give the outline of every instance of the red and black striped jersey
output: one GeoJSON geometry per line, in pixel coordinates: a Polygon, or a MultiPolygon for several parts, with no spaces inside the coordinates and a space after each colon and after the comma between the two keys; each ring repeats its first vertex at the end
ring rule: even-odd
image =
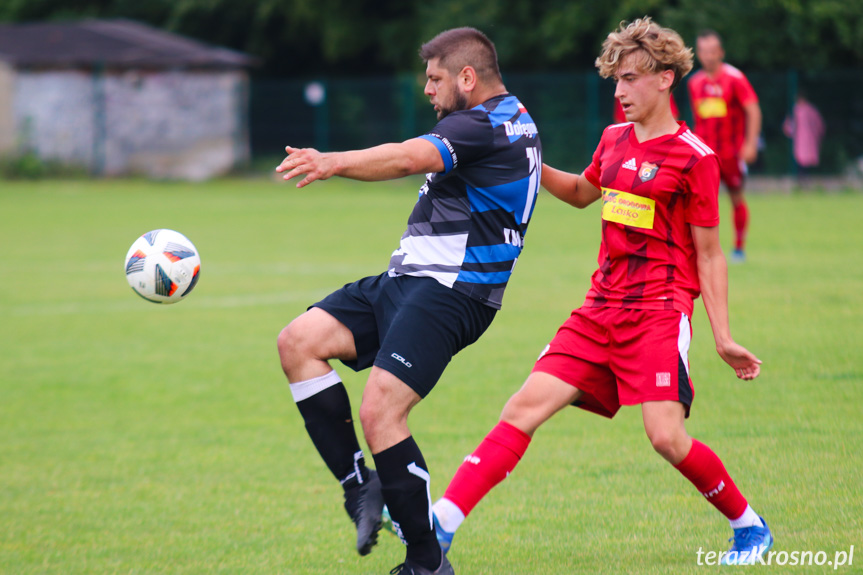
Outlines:
{"type": "Polygon", "coordinates": [[[687,86],[695,122],[695,132],[722,158],[737,158],[745,139],[745,117],[744,106],[752,102],[758,102],[758,98],[748,80],[742,72],[729,64],[723,63],[718,73],[712,79],[701,69],[689,79],[687,86]]]}
{"type": "Polygon", "coordinates": [[[718,200],[719,164],[717,155],[683,123],[679,122],[678,132],[643,142],[637,141],[633,123],[612,125],[606,128],[584,177],[602,191],[602,238],[598,259],[599,268],[593,275],[585,303],[589,307],[613,307],[643,309],[671,309],[692,315],[694,301],[700,293],[695,250],[690,226],[714,227],[719,224],[718,200]]]}

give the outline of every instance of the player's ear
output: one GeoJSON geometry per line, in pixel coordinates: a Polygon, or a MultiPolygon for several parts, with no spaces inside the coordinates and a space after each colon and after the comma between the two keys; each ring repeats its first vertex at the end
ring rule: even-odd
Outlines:
{"type": "Polygon", "coordinates": [[[471,91],[475,89],[477,82],[477,75],[475,69],[471,66],[466,66],[458,73],[457,81],[459,86],[466,91],[471,91]]]}
{"type": "Polygon", "coordinates": [[[666,89],[670,89],[674,82],[675,74],[673,70],[663,70],[660,74],[661,77],[660,88],[664,90],[666,89]]]}

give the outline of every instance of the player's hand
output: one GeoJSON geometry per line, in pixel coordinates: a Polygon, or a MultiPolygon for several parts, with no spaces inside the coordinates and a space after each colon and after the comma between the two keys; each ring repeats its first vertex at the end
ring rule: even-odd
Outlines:
{"type": "Polygon", "coordinates": [[[750,144],[745,142],[740,153],[742,159],[747,165],[751,165],[756,161],[758,154],[757,143],[750,144]]]}
{"type": "Polygon", "coordinates": [[[755,355],[742,346],[733,341],[717,348],[717,351],[722,359],[735,370],[737,377],[744,380],[750,380],[754,379],[759,375],[761,362],[755,355]]]}
{"type": "Polygon", "coordinates": [[[276,173],[284,173],[283,179],[288,180],[301,175],[306,176],[296,184],[296,188],[301,188],[317,180],[325,180],[335,175],[335,164],[331,154],[324,154],[312,148],[299,149],[286,146],[287,156],[276,169],[276,173]]]}

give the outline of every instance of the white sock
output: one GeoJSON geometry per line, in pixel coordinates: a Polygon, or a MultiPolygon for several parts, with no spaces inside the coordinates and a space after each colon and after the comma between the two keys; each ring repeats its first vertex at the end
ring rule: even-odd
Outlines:
{"type": "Polygon", "coordinates": [[[342,382],[335,370],[333,370],[324,375],[304,381],[291,383],[289,386],[295,402],[300,402],[332,386],[342,382]]]}
{"type": "Polygon", "coordinates": [[[729,521],[732,529],[744,528],[753,526],[760,527],[764,527],[764,525],[757,513],[748,504],[747,507],[743,514],[739,518],[729,521]]]}
{"type": "Polygon", "coordinates": [[[445,498],[441,498],[432,507],[434,513],[443,529],[450,533],[454,533],[459,527],[465,519],[464,513],[452,502],[445,498]]]}

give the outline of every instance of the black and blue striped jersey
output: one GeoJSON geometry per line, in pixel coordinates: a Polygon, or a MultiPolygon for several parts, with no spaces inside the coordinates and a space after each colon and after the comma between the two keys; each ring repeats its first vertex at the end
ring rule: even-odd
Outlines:
{"type": "Polygon", "coordinates": [[[427,134],[420,137],[431,142],[438,148],[445,165],[445,171],[427,175],[399,246],[391,257],[389,275],[430,276],[442,284],[496,309],[500,308],[504,291],[523,246],[524,237],[534,208],[541,178],[541,144],[536,124],[515,96],[505,93],[471,109],[453,112],[446,116],[427,134]]]}

